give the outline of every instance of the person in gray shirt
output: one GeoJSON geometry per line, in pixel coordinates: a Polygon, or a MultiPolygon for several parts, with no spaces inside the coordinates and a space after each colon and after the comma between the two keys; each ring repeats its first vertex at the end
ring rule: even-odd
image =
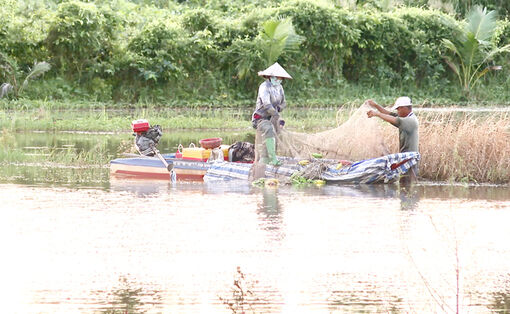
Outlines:
{"type": "Polygon", "coordinates": [[[293,79],[277,62],[265,70],[258,72],[258,75],[264,77],[265,81],[259,86],[255,110],[252,115],[252,126],[256,129],[255,158],[255,162],[277,166],[282,164],[277,158],[276,153],[276,135],[281,127],[283,126],[284,122],[280,117],[280,113],[285,109],[286,103],[284,91],[281,84],[284,79],[293,79]]]}
{"type": "MultiPolygon", "coordinates": [[[[419,124],[416,115],[413,113],[411,99],[405,96],[397,98],[397,99],[392,109],[398,111],[395,113],[387,110],[370,99],[365,102],[376,110],[371,110],[366,113],[369,118],[376,116],[391,124],[399,129],[399,152],[419,152],[419,124]]],[[[413,166],[409,171],[407,176],[404,176],[402,182],[415,181],[418,173],[418,169],[417,166],[413,166]]]]}

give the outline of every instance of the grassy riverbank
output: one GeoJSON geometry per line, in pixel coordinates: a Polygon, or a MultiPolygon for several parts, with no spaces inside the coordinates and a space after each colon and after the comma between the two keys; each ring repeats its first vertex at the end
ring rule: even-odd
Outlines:
{"type": "MultiPolygon", "coordinates": [[[[145,118],[153,124],[160,124],[164,130],[229,129],[246,130],[251,129],[250,119],[254,104],[255,95],[252,101],[234,101],[227,98],[222,103],[218,100],[165,104],[143,103],[117,103],[69,100],[65,101],[33,100],[22,99],[18,100],[0,100],[0,128],[15,132],[26,131],[77,131],[100,132],[129,132],[131,120],[145,118]]],[[[393,90],[357,89],[344,88],[337,93],[333,91],[319,91],[317,99],[311,96],[295,99],[288,97],[288,107],[282,114],[288,128],[304,131],[314,131],[334,128],[343,117],[337,117],[337,111],[349,112],[349,108],[357,108],[367,99],[371,98],[383,105],[392,105],[396,95],[407,94],[402,91],[393,90]]],[[[486,98],[482,101],[475,98],[462,102],[454,99],[430,98],[424,96],[412,98],[416,108],[443,108],[447,110],[452,107],[460,109],[467,108],[479,108],[506,107],[510,105],[510,101],[486,98]]]]}
{"type": "MultiPolygon", "coordinates": [[[[11,132],[30,131],[74,131],[97,132],[130,132],[132,119],[148,119],[151,124],[160,124],[165,131],[178,130],[212,129],[227,130],[238,130],[251,129],[251,116],[252,110],[229,108],[220,109],[216,108],[170,109],[160,108],[154,109],[136,108],[132,110],[112,109],[69,109],[65,110],[38,108],[40,109],[6,110],[0,111],[0,124],[2,128],[11,132]]],[[[336,108],[288,108],[283,116],[286,121],[288,127],[299,130],[315,130],[336,127],[336,108]]]]}

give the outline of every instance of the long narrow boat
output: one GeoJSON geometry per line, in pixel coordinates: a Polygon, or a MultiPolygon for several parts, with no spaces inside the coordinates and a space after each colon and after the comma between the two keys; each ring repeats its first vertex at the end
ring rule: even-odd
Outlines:
{"type": "MultiPolygon", "coordinates": [[[[318,178],[328,182],[364,184],[381,183],[389,183],[397,181],[399,177],[418,163],[420,156],[417,152],[393,154],[360,161],[341,167],[334,163],[325,166],[318,178]]],[[[210,163],[202,161],[188,160],[180,158],[175,158],[175,154],[162,155],[168,163],[173,163],[177,180],[213,181],[218,180],[248,180],[252,164],[223,161],[210,163]]],[[[170,180],[169,172],[160,160],[155,157],[141,157],[121,158],[110,161],[110,175],[117,177],[131,177],[170,180]]],[[[265,177],[288,177],[305,169],[307,165],[300,165],[297,161],[290,158],[280,157],[283,162],[282,166],[275,167],[267,165],[265,169],[265,177]]]]}
{"type": "MultiPolygon", "coordinates": [[[[160,160],[156,157],[139,156],[139,157],[120,158],[112,160],[110,163],[110,174],[119,177],[130,177],[169,180],[169,173],[167,169],[160,160]]],[[[209,168],[211,164],[203,161],[188,160],[180,158],[175,158],[175,154],[163,154],[164,159],[169,163],[173,163],[177,179],[178,180],[185,180],[202,181],[204,176],[209,168]]]]}

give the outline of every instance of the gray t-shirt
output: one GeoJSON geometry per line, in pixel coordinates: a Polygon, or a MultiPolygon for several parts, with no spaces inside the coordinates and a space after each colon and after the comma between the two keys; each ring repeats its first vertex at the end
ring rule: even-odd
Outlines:
{"type": "Polygon", "coordinates": [[[399,130],[399,150],[401,153],[406,152],[419,152],[419,141],[418,120],[415,114],[412,112],[406,117],[397,117],[397,122],[396,126],[399,130]]]}
{"type": "MultiPolygon", "coordinates": [[[[258,114],[262,119],[271,118],[270,110],[271,111],[281,112],[286,106],[286,102],[283,87],[280,85],[274,86],[268,79],[259,86],[258,94],[257,97],[256,108],[253,115],[258,114]]],[[[252,122],[253,120],[256,118],[252,118],[252,122]]]]}

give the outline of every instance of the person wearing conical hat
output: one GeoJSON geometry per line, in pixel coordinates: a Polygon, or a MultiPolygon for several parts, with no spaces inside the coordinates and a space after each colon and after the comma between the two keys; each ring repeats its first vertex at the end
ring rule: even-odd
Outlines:
{"type": "Polygon", "coordinates": [[[265,81],[259,86],[255,110],[252,115],[252,125],[257,130],[256,135],[256,158],[255,162],[260,162],[264,164],[270,164],[278,167],[281,163],[276,156],[276,134],[285,122],[280,118],[280,114],[286,106],[284,91],[281,84],[284,79],[293,79],[277,62],[272,65],[263,71],[258,72],[258,75],[264,77],[265,81]]]}

